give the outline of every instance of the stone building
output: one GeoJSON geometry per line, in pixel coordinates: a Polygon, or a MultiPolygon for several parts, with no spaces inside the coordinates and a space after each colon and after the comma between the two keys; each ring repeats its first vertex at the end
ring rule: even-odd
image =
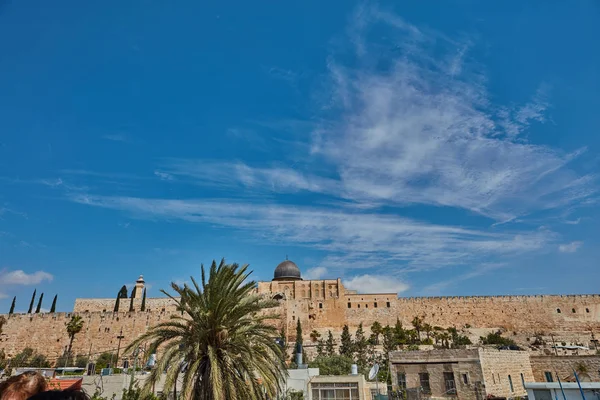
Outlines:
{"type": "MultiPolygon", "coordinates": [[[[432,326],[463,328],[469,326],[478,330],[503,329],[523,344],[538,331],[552,333],[558,341],[581,343],[589,346],[594,334],[600,332],[600,295],[568,295],[445,297],[398,298],[397,293],[361,293],[345,288],[340,278],[334,279],[304,280],[296,263],[286,259],[275,268],[273,280],[257,283],[256,289],[259,294],[278,300],[277,312],[281,320],[273,322],[288,333],[288,340],[292,340],[299,319],[305,335],[306,348],[310,348],[310,333],[314,330],[325,337],[330,329],[337,338],[345,324],[354,332],[362,322],[366,332],[375,321],[383,325],[394,325],[398,319],[407,327],[416,315],[432,326]]],[[[106,351],[117,351],[119,332],[123,331],[121,349],[155,324],[168,319],[177,312],[174,302],[165,297],[157,298],[147,297],[145,311],[140,310],[145,282],[141,276],[137,281],[133,302],[133,312],[128,311],[131,299],[120,299],[119,312],[113,312],[116,298],[93,299],[77,298],[72,313],[51,313],[5,315],[7,321],[0,336],[0,349],[10,356],[27,347],[32,347],[48,356],[51,361],[63,353],[68,341],[65,325],[73,315],[82,316],[85,329],[74,337],[73,350],[76,354],[93,355],[106,351]]],[[[475,331],[473,339],[478,339],[479,331],[475,331]]]]}
{"type": "Polygon", "coordinates": [[[558,382],[558,378],[563,382],[575,382],[573,370],[577,372],[580,380],[584,382],[600,382],[600,355],[584,355],[566,356],[562,355],[558,356],[537,356],[531,355],[531,362],[535,380],[537,382],[558,382]]]}
{"type": "Polygon", "coordinates": [[[522,397],[526,395],[525,382],[532,382],[534,378],[528,352],[524,351],[501,350],[481,348],[457,349],[422,351],[402,351],[390,353],[390,368],[392,379],[392,389],[397,390],[405,390],[409,395],[418,393],[420,397],[435,398],[454,398],[480,400],[485,399],[488,395],[507,398],[522,397]]]}

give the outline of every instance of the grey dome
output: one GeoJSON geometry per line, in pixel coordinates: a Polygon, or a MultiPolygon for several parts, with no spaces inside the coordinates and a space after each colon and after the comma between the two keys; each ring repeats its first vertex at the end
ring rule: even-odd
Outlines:
{"type": "Polygon", "coordinates": [[[274,280],[302,280],[300,271],[298,267],[293,261],[285,260],[278,265],[275,270],[274,275],[274,280]]]}

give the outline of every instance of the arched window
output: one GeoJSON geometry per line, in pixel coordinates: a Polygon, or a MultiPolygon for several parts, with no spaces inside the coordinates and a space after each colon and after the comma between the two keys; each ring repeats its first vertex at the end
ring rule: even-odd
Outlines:
{"type": "Polygon", "coordinates": [[[561,311],[560,308],[557,308],[556,312],[557,310],[557,314],[558,312],[560,315],[561,311]]]}

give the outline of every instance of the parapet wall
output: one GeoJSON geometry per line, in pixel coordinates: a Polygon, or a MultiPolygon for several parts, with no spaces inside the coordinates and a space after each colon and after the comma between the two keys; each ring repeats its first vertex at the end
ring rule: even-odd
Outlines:
{"type": "MultiPolygon", "coordinates": [[[[330,329],[337,338],[343,326],[347,324],[353,333],[361,323],[368,334],[369,327],[376,321],[383,325],[394,325],[399,318],[407,328],[415,316],[421,317],[426,323],[443,327],[502,328],[508,331],[530,336],[534,332],[542,332],[546,335],[553,334],[557,337],[571,337],[575,340],[588,340],[592,333],[600,335],[600,295],[464,297],[398,298],[393,294],[349,294],[335,286],[340,281],[309,282],[313,285],[298,286],[300,293],[306,292],[307,298],[292,296],[289,288],[287,297],[281,299],[277,311],[281,317],[280,326],[286,328],[289,340],[293,340],[297,319],[301,320],[306,342],[314,329],[324,337],[330,329]]],[[[121,299],[118,313],[113,313],[115,299],[76,299],[74,311],[84,319],[84,330],[77,335],[73,345],[73,352],[77,354],[99,353],[110,350],[116,351],[118,344],[117,336],[123,329],[122,349],[151,326],[167,319],[176,312],[174,302],[167,298],[146,298],[146,311],[141,312],[141,299],[134,299],[134,312],[128,312],[131,299],[121,299]]],[[[5,315],[7,321],[0,339],[0,348],[12,356],[26,347],[32,347],[53,359],[63,353],[68,341],[65,326],[73,313],[56,313],[52,314],[33,314],[5,315]]],[[[262,294],[276,296],[285,291],[285,283],[277,283],[277,292],[268,292],[269,287],[264,284],[262,294]]]]}

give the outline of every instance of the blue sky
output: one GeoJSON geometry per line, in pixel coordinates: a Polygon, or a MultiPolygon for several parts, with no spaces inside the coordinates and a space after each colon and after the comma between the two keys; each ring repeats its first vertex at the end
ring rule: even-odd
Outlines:
{"type": "Polygon", "coordinates": [[[255,3],[154,2],[0,1],[0,311],[17,295],[17,310],[25,310],[35,287],[48,301],[58,292],[60,310],[70,310],[76,297],[114,297],[120,286],[144,275],[154,296],[171,281],[183,281],[214,258],[252,265],[257,279],[270,280],[274,267],[288,255],[309,278],[342,277],[348,286],[363,291],[398,291],[402,296],[567,293],[596,293],[598,278],[598,188],[600,105],[600,9],[596,1],[560,2],[380,2],[320,1],[255,3]]]}

